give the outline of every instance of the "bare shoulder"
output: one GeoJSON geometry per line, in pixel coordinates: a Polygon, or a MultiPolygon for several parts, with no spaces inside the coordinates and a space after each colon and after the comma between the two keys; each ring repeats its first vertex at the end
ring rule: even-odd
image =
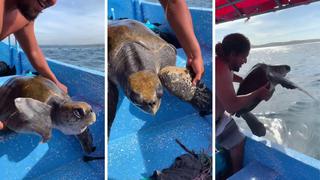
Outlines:
{"type": "Polygon", "coordinates": [[[215,63],[216,67],[215,65],[216,71],[216,78],[227,78],[232,76],[233,74],[231,70],[230,72],[230,70],[226,63],[223,62],[220,58],[216,58],[215,62],[216,64],[215,63]]]}

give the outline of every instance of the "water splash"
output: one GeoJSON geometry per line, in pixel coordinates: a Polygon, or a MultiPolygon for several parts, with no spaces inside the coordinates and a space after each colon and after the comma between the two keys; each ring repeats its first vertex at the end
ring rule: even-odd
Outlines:
{"type": "Polygon", "coordinates": [[[264,123],[265,127],[266,127],[267,131],[266,137],[272,141],[282,145],[283,143],[284,145],[284,141],[286,138],[286,127],[284,123],[282,122],[283,120],[279,118],[275,118],[276,113],[270,113],[268,112],[266,113],[258,115],[259,120],[264,123]]]}

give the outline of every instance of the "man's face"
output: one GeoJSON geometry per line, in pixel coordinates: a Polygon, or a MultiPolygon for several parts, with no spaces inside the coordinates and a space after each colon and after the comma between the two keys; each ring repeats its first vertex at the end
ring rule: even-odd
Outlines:
{"type": "Polygon", "coordinates": [[[17,6],[19,10],[26,19],[30,21],[33,21],[38,15],[40,13],[45,9],[55,4],[56,2],[56,0],[20,0],[18,1],[17,2],[17,6]]]}
{"type": "Polygon", "coordinates": [[[249,53],[250,52],[245,52],[247,53],[234,54],[236,53],[231,53],[229,57],[229,66],[232,71],[239,72],[240,69],[242,65],[243,64],[247,62],[247,57],[249,53]]]}

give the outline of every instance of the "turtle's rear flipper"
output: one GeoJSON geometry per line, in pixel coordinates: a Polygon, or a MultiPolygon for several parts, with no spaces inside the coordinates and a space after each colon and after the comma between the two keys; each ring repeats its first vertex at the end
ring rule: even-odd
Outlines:
{"type": "Polygon", "coordinates": [[[159,34],[159,36],[167,42],[171,44],[176,48],[177,48],[177,49],[182,47],[179,42],[175,34],[165,31],[160,31],[159,34]]]}
{"type": "Polygon", "coordinates": [[[42,141],[43,143],[48,141],[51,137],[51,135],[52,123],[50,113],[51,115],[51,106],[48,105],[37,100],[30,98],[16,98],[15,101],[15,105],[17,109],[17,111],[10,116],[6,123],[7,127],[17,132],[22,133],[37,133],[42,137],[42,141]]]}
{"type": "Polygon", "coordinates": [[[177,67],[173,66],[167,66],[160,71],[159,75],[161,82],[172,94],[185,101],[190,103],[194,108],[198,110],[201,116],[207,115],[212,113],[212,94],[211,90],[204,85],[205,84],[200,82],[195,86],[192,85],[192,73],[186,68],[177,67]]]}
{"type": "Polygon", "coordinates": [[[159,35],[162,39],[171,44],[176,48],[180,48],[182,47],[179,42],[175,34],[171,29],[169,25],[170,24],[164,23],[166,24],[155,23],[151,23],[148,21],[146,22],[145,23],[146,28],[147,27],[155,33],[159,35]]]}
{"type": "Polygon", "coordinates": [[[266,134],[266,129],[263,123],[260,122],[252,113],[248,112],[249,113],[245,113],[241,114],[241,116],[247,123],[249,127],[253,134],[259,137],[265,136],[266,134]]]}
{"type": "Polygon", "coordinates": [[[85,128],[87,129],[80,134],[76,135],[76,136],[80,143],[82,147],[82,148],[85,152],[85,153],[89,154],[95,151],[96,147],[94,146],[93,145],[93,138],[91,133],[89,129],[90,128],[85,128]]]}
{"type": "Polygon", "coordinates": [[[5,76],[14,75],[16,74],[16,70],[15,66],[12,68],[9,67],[4,61],[0,61],[0,76],[5,76]]]}

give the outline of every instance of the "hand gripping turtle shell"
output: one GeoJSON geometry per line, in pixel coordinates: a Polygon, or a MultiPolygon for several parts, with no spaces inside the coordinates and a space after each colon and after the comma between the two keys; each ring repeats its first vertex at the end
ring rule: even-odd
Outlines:
{"type": "MultiPolygon", "coordinates": [[[[186,77],[191,75],[187,71],[184,73],[175,73],[176,55],[176,51],[175,47],[165,41],[158,36],[138,21],[126,19],[124,20],[110,21],[108,25],[108,80],[111,81],[114,86],[109,87],[109,91],[117,91],[117,88],[122,88],[125,94],[131,102],[147,113],[155,115],[159,108],[163,91],[163,84],[171,92],[184,100],[189,102],[199,110],[203,115],[211,113],[212,103],[211,91],[204,87],[194,87],[193,93],[182,91],[180,87],[184,86],[187,89],[192,89],[191,79],[186,77]],[[196,97],[194,98],[189,95],[199,95],[204,93],[194,93],[197,88],[201,90],[205,89],[207,94],[203,97],[196,97]],[[201,100],[201,104],[190,100],[195,99],[201,100]],[[179,85],[173,88],[173,83],[177,80],[180,82],[174,85],[179,85]],[[171,66],[171,68],[161,73],[160,71],[171,66]],[[189,81],[181,81],[184,79],[189,79],[189,81]],[[184,95],[186,92],[188,95],[184,95]]],[[[109,103],[111,104],[117,105],[117,98],[111,97],[107,98],[116,102],[109,103]]],[[[108,114],[114,116],[115,111],[113,111],[108,114]]],[[[116,93],[109,93],[110,95],[116,93]]]]}
{"type": "Polygon", "coordinates": [[[90,153],[94,151],[92,136],[89,130],[88,126],[94,123],[97,118],[90,105],[84,102],[80,102],[72,101],[70,97],[56,86],[53,82],[41,76],[29,77],[21,77],[17,76],[10,79],[0,87],[0,95],[1,99],[0,104],[0,119],[6,121],[4,122],[9,129],[19,133],[34,133],[39,134],[42,138],[42,142],[47,142],[51,137],[51,132],[53,128],[60,130],[63,133],[67,135],[76,135],[81,144],[83,149],[86,153],[90,153]]]}

